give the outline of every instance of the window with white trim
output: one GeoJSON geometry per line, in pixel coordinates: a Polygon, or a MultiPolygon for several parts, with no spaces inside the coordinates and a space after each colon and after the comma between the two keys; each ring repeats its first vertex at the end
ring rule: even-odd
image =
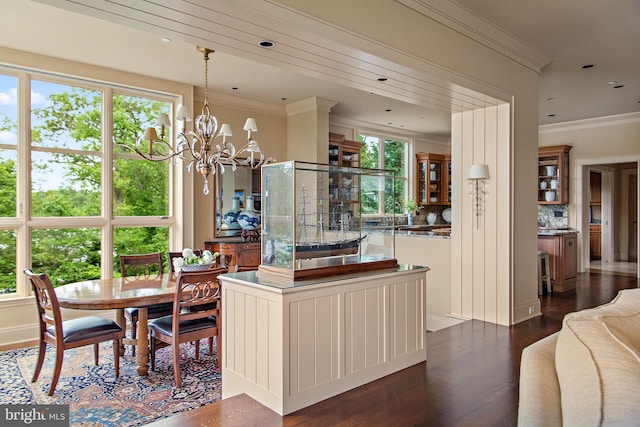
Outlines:
{"type": "Polygon", "coordinates": [[[394,188],[385,189],[384,196],[385,198],[384,203],[371,203],[371,206],[367,206],[366,198],[366,194],[363,195],[362,208],[364,214],[380,214],[384,212],[376,212],[373,206],[384,206],[386,212],[403,213],[402,203],[403,199],[407,198],[409,193],[409,183],[408,179],[409,173],[409,142],[400,138],[378,134],[370,132],[358,132],[358,141],[364,144],[361,150],[361,167],[366,168],[393,170],[395,173],[395,181],[394,188]],[[389,197],[393,192],[393,197],[389,197]]]}
{"type": "Polygon", "coordinates": [[[0,294],[27,296],[31,291],[22,276],[22,269],[28,268],[49,274],[54,286],[70,282],[119,274],[118,257],[124,253],[167,252],[170,233],[176,222],[170,209],[172,163],[143,161],[131,151],[118,147],[114,143],[133,146],[142,129],[154,125],[160,113],[170,113],[175,96],[52,75],[29,70],[0,67],[0,294]]]}

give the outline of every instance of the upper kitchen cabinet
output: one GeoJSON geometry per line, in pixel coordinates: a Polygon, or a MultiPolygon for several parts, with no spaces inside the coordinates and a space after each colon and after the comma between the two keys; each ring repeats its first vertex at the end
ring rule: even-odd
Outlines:
{"type": "MultiPolygon", "coordinates": [[[[329,133],[329,164],[337,166],[359,168],[361,149],[363,144],[356,141],[345,140],[344,135],[333,133],[329,133]]],[[[347,172],[329,173],[329,199],[331,203],[359,203],[360,188],[359,187],[359,177],[347,172]]]]}
{"type": "Polygon", "coordinates": [[[572,147],[568,145],[539,147],[538,168],[538,204],[567,204],[569,201],[569,152],[572,147]]]}
{"type": "Polygon", "coordinates": [[[590,205],[601,205],[601,199],[602,201],[601,192],[601,185],[602,175],[600,172],[590,171],[590,205]]]}
{"type": "Polygon", "coordinates": [[[416,201],[418,205],[447,205],[451,204],[451,164],[450,157],[442,154],[426,153],[416,153],[416,160],[417,163],[416,168],[417,173],[416,180],[416,201]]]}

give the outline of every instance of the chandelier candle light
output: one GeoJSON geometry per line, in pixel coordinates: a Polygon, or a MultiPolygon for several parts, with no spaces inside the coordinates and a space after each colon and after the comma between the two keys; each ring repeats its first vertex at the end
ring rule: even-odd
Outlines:
{"type": "Polygon", "coordinates": [[[211,114],[208,99],[208,64],[209,56],[214,50],[198,46],[197,50],[204,54],[205,70],[204,101],[201,113],[195,120],[194,130],[186,130],[186,123],[191,121],[191,113],[187,106],[181,105],[176,112],[176,119],[183,122],[181,131],[178,136],[175,148],[169,143],[164,140],[165,128],[172,125],[167,114],[160,115],[158,124],[161,128],[161,134],[159,138],[155,128],[151,127],[147,128],[142,139],[137,139],[135,148],[122,144],[117,145],[131,149],[144,159],[150,161],[165,161],[173,158],[176,164],[178,159],[189,162],[186,171],[190,171],[194,164],[197,171],[201,173],[204,178],[203,194],[209,194],[208,178],[219,169],[222,174],[225,170],[225,165],[231,167],[234,172],[238,165],[257,168],[276,159],[270,157],[266,159],[257,141],[252,139],[252,132],[258,131],[255,119],[247,118],[243,128],[248,134],[247,143],[240,150],[236,150],[235,146],[226,139],[232,135],[230,124],[224,123],[218,128],[217,118],[211,114]],[[214,144],[215,138],[222,138],[221,144],[214,144]],[[185,153],[190,153],[189,158],[185,157],[185,153]],[[148,151],[146,147],[148,141],[148,151]]]}

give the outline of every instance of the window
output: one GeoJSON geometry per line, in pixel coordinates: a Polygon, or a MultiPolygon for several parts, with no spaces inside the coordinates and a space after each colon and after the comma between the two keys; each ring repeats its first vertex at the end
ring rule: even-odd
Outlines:
{"type": "Polygon", "coordinates": [[[144,162],[134,153],[122,146],[133,146],[144,128],[154,125],[160,113],[170,113],[174,100],[173,96],[140,91],[88,81],[53,76],[27,71],[0,68],[0,294],[28,295],[30,290],[20,271],[30,266],[35,272],[47,272],[55,286],[74,281],[96,278],[119,271],[118,256],[123,253],[167,252],[169,245],[169,237],[175,221],[170,210],[170,197],[172,162],[144,162]],[[28,88],[28,93],[20,93],[19,88],[28,88]],[[29,123],[17,123],[22,117],[29,123]]]}
{"type": "MultiPolygon", "coordinates": [[[[384,202],[385,212],[403,213],[402,200],[408,197],[409,191],[408,184],[409,166],[409,145],[408,141],[367,133],[358,133],[358,141],[364,143],[361,152],[361,167],[366,168],[393,170],[395,174],[395,183],[394,188],[385,188],[384,196],[386,195],[384,202]],[[394,194],[393,198],[387,196],[394,194]],[[392,203],[395,199],[396,203],[392,203]]],[[[382,212],[374,212],[372,206],[377,206],[377,203],[367,204],[366,193],[363,195],[362,208],[364,214],[379,214],[382,212]]],[[[377,197],[376,193],[371,195],[371,197],[377,197]]]]}

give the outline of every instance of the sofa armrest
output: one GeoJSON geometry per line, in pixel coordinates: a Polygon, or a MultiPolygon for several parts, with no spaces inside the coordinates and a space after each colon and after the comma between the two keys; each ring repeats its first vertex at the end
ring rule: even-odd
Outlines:
{"type": "Polygon", "coordinates": [[[518,426],[522,427],[535,426],[562,426],[562,414],[560,390],[555,365],[555,350],[558,333],[554,333],[530,345],[523,350],[521,358],[519,390],[518,426]]]}

